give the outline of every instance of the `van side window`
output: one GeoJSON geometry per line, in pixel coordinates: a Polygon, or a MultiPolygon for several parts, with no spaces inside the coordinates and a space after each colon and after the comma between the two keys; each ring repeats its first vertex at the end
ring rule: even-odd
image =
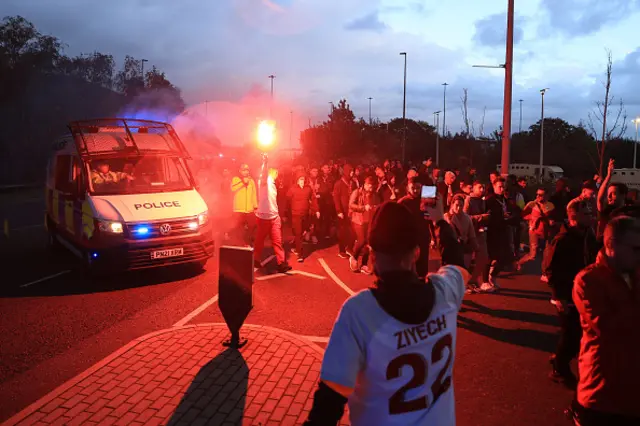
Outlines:
{"type": "Polygon", "coordinates": [[[68,155],[61,155],[56,157],[55,164],[55,189],[60,191],[66,193],[72,192],[72,186],[70,180],[70,176],[72,160],[72,157],[68,155]]]}
{"type": "Polygon", "coordinates": [[[73,158],[71,176],[71,181],[72,188],[78,190],[80,194],[84,193],[86,188],[85,185],[82,163],[79,158],[74,156],[73,158]]]}

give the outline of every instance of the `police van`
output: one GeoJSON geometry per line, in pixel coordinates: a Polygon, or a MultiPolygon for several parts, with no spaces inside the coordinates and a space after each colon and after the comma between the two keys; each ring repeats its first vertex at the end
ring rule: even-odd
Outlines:
{"type": "Polygon", "coordinates": [[[142,269],[167,265],[189,263],[202,267],[214,252],[212,229],[206,203],[198,192],[196,183],[187,163],[190,157],[172,126],[166,123],[137,119],[109,118],[73,122],[68,125],[70,133],[55,141],[53,153],[48,163],[46,193],[46,215],[45,220],[49,245],[53,248],[64,247],[82,260],[90,271],[142,269]]]}

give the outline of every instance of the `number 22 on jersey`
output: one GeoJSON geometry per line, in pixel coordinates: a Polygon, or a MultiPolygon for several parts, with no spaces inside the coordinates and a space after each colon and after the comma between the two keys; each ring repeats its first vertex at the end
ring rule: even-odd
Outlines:
{"type": "Polygon", "coordinates": [[[435,343],[428,361],[423,354],[413,352],[403,354],[393,359],[387,366],[386,375],[387,380],[394,380],[401,376],[402,368],[406,365],[413,369],[411,379],[394,393],[389,400],[389,415],[396,415],[426,409],[437,401],[439,397],[451,387],[451,376],[447,375],[452,359],[452,334],[446,334],[435,343]],[[427,395],[408,400],[406,398],[407,391],[421,387],[425,384],[429,376],[429,361],[432,365],[441,361],[445,354],[447,349],[447,358],[431,386],[432,400],[430,404],[427,395]]]}

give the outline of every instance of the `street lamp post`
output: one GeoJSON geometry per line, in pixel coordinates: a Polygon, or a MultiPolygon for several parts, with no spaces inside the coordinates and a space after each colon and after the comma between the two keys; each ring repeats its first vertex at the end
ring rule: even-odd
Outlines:
{"type": "Polygon", "coordinates": [[[436,135],[436,155],[435,162],[436,166],[439,166],[439,115],[441,111],[437,111],[433,113],[434,115],[434,124],[436,135]]]}
{"type": "Polygon", "coordinates": [[[519,129],[518,133],[521,133],[522,129],[522,107],[523,99],[519,99],[519,129]]]}
{"type": "Polygon", "coordinates": [[[372,121],[372,117],[371,108],[372,104],[371,102],[373,98],[371,97],[368,98],[369,102],[369,124],[371,127],[372,121]]]}
{"type": "Polygon", "coordinates": [[[443,129],[442,134],[443,132],[443,137],[446,137],[446,89],[448,85],[446,82],[442,84],[444,86],[443,101],[443,112],[442,110],[443,116],[443,129]]]}
{"type": "Polygon", "coordinates": [[[539,170],[539,181],[542,182],[543,176],[543,170],[544,136],[544,96],[546,92],[550,88],[540,89],[541,97],[541,118],[540,133],[541,131],[540,140],[540,149],[539,170]]]}
{"type": "Polygon", "coordinates": [[[275,75],[270,75],[267,77],[271,80],[270,83],[270,104],[269,113],[271,119],[272,117],[273,100],[274,94],[274,83],[275,75]]]}
{"type": "Polygon", "coordinates": [[[406,93],[407,71],[407,52],[401,52],[400,55],[404,56],[404,75],[403,98],[403,125],[402,148],[402,162],[405,163],[406,143],[406,93]]]}
{"type": "Polygon", "coordinates": [[[634,147],[633,162],[633,167],[635,170],[636,166],[637,147],[639,140],[638,136],[638,132],[640,121],[640,115],[633,120],[632,121],[635,125],[635,130],[636,130],[634,147]]]}

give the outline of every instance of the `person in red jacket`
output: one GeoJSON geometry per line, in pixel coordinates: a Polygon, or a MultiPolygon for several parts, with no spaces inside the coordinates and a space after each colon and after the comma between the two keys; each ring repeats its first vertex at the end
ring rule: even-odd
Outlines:
{"type": "Polygon", "coordinates": [[[604,231],[604,247],[599,253],[595,263],[584,269],[576,276],[573,289],[573,300],[578,311],[583,332],[578,365],[579,379],[573,412],[578,424],[583,426],[600,425],[640,425],[640,410],[637,387],[640,382],[640,271],[640,218],[620,216],[608,222],[604,231]]]}
{"type": "Polygon", "coordinates": [[[309,219],[310,213],[319,218],[318,204],[313,191],[309,185],[306,185],[306,178],[304,172],[299,172],[296,176],[295,184],[291,186],[287,194],[292,220],[292,226],[295,242],[294,240],[295,247],[294,252],[297,256],[299,262],[304,262],[303,245],[303,230],[307,229],[306,225],[309,219]]]}

